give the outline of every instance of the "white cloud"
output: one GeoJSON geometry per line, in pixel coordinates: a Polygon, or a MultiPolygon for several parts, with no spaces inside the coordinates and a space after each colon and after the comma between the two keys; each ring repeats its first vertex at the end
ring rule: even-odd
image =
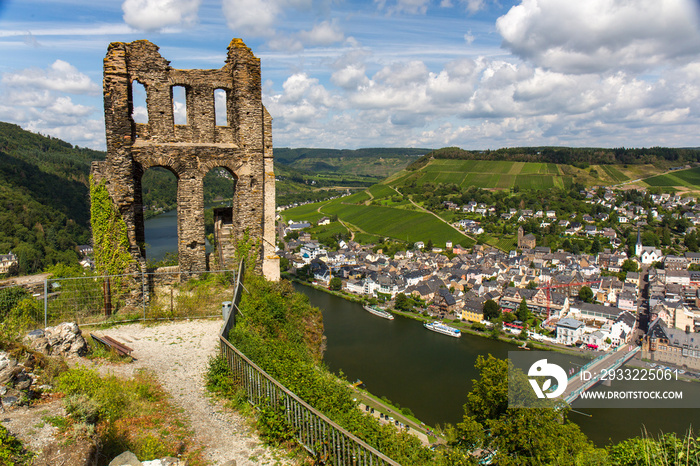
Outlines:
{"type": "Polygon", "coordinates": [[[464,5],[465,4],[466,8],[469,13],[475,13],[481,10],[485,7],[485,1],[483,0],[463,0],[464,5]]]}
{"type": "Polygon", "coordinates": [[[128,25],[137,29],[148,31],[153,31],[160,30],[169,26],[183,26],[190,27],[196,23],[198,19],[198,12],[201,0],[125,0],[122,5],[122,9],[124,13],[123,18],[128,25]]]}
{"type": "Polygon", "coordinates": [[[101,112],[97,112],[95,107],[89,104],[99,93],[99,87],[73,66],[64,61],[58,60],[46,69],[33,68],[3,74],[0,83],[0,120],[16,123],[28,130],[61,138],[80,145],[98,148],[104,148],[104,126],[101,121],[89,119],[97,113],[101,119],[101,112]],[[88,103],[75,102],[68,94],[87,96],[78,98],[88,103]]]}
{"type": "Polygon", "coordinates": [[[2,83],[14,87],[34,87],[38,88],[77,94],[90,94],[95,95],[100,92],[101,87],[96,84],[86,75],[80,72],[72,65],[62,60],[56,60],[48,69],[44,70],[36,68],[27,69],[17,72],[4,74],[2,78],[2,83]]]}
{"type": "Polygon", "coordinates": [[[273,0],[223,0],[223,12],[230,30],[231,29],[241,36],[259,36],[268,37],[274,35],[274,26],[278,16],[282,10],[280,2],[273,0]]]}
{"type": "Polygon", "coordinates": [[[315,25],[311,31],[302,31],[299,33],[299,37],[305,44],[312,45],[321,45],[325,46],[340,42],[342,42],[345,38],[343,33],[339,28],[336,20],[332,21],[324,21],[315,25]]]}
{"type": "Polygon", "coordinates": [[[700,53],[700,34],[698,26],[698,10],[691,0],[596,0],[524,0],[496,21],[497,29],[503,38],[503,46],[518,56],[541,67],[567,73],[591,73],[622,69],[633,70],[647,70],[670,63],[687,61],[688,57],[700,53]]]}
{"type": "Polygon", "coordinates": [[[333,73],[331,77],[331,81],[338,86],[345,89],[356,89],[362,86],[366,86],[369,84],[369,80],[366,75],[365,67],[362,65],[351,64],[333,73]]]}
{"type": "Polygon", "coordinates": [[[388,5],[386,0],[374,0],[380,10],[385,10],[391,14],[398,13],[421,14],[425,14],[430,3],[430,0],[395,0],[395,2],[390,5],[388,5]]]}
{"type": "Polygon", "coordinates": [[[290,52],[298,52],[303,50],[305,46],[328,46],[345,41],[345,37],[338,25],[336,20],[331,21],[324,21],[314,25],[312,29],[307,31],[303,30],[294,34],[282,34],[278,33],[268,41],[268,46],[274,50],[280,50],[290,52]]]}

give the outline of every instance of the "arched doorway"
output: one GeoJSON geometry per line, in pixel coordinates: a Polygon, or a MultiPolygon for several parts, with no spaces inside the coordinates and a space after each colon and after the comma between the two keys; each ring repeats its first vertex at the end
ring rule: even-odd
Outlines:
{"type": "Polygon", "coordinates": [[[150,267],[174,265],[178,265],[177,244],[178,239],[177,230],[177,199],[178,179],[174,172],[164,167],[156,166],[145,170],[141,179],[141,189],[144,221],[145,247],[145,254],[147,262],[150,267]]]}
{"type": "Polygon", "coordinates": [[[209,269],[225,269],[231,264],[227,264],[223,257],[229,257],[235,243],[234,234],[234,198],[237,181],[237,176],[229,169],[225,167],[215,167],[205,175],[203,188],[205,211],[205,229],[209,258],[209,269]]]}

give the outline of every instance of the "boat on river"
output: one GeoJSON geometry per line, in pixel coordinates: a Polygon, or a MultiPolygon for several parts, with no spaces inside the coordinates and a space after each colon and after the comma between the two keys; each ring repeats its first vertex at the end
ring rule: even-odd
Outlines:
{"type": "Polygon", "coordinates": [[[363,308],[367,311],[377,316],[390,320],[394,320],[394,316],[390,313],[384,310],[371,306],[367,305],[363,305],[363,308]]]}
{"type": "Polygon", "coordinates": [[[461,331],[458,329],[449,326],[439,322],[424,322],[424,327],[432,331],[454,337],[461,338],[461,331]]]}

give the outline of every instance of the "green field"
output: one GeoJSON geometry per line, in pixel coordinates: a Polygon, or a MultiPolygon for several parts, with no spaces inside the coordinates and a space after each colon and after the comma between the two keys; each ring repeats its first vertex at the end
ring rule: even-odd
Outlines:
{"type": "Polygon", "coordinates": [[[618,182],[628,181],[629,177],[625,175],[619,170],[613,166],[609,165],[600,165],[601,168],[611,177],[613,181],[618,182]]]}
{"type": "Polygon", "coordinates": [[[346,197],[342,198],[344,203],[357,203],[355,204],[363,203],[371,199],[369,194],[365,191],[364,190],[359,192],[358,192],[346,197]]]}
{"type": "Polygon", "coordinates": [[[339,222],[332,222],[327,225],[318,226],[308,229],[308,231],[312,236],[312,237],[322,241],[330,237],[335,237],[337,234],[346,235],[350,232],[339,222]]]}
{"type": "MultiPolygon", "coordinates": [[[[377,184],[367,189],[374,198],[379,198],[390,197],[398,194],[394,189],[387,185],[381,184],[377,184]]],[[[346,202],[348,201],[343,201],[346,202]]]]}
{"type": "Polygon", "coordinates": [[[571,185],[571,177],[562,175],[558,165],[550,163],[472,160],[446,160],[438,159],[412,174],[402,175],[393,180],[392,184],[400,185],[409,180],[414,181],[418,184],[430,182],[434,183],[455,184],[464,187],[474,186],[482,188],[509,189],[517,186],[522,189],[548,189],[554,187],[563,187],[571,185]]]}
{"type": "Polygon", "coordinates": [[[355,226],[366,233],[408,242],[425,241],[431,240],[436,246],[443,247],[448,240],[466,247],[472,246],[473,241],[439,220],[429,213],[372,205],[349,205],[338,202],[332,202],[323,206],[321,210],[325,215],[336,215],[345,222],[355,226]]]}
{"type": "Polygon", "coordinates": [[[309,204],[285,210],[281,212],[281,217],[286,221],[293,220],[291,221],[297,222],[306,221],[314,223],[326,215],[322,213],[318,212],[318,208],[328,201],[324,201],[322,202],[309,204]]]}
{"type": "Polygon", "coordinates": [[[700,167],[689,169],[676,171],[666,174],[644,179],[644,182],[651,186],[670,186],[668,187],[681,186],[693,189],[700,189],[700,167]]]}

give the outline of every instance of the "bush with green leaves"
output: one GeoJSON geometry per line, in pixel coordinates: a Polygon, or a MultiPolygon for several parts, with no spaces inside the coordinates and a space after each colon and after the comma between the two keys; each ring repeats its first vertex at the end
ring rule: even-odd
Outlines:
{"type": "MultiPolygon", "coordinates": [[[[260,277],[248,276],[245,285],[249,292],[243,294],[237,324],[229,336],[230,342],[269,374],[309,404],[368,443],[402,464],[435,464],[435,453],[422,446],[418,438],[405,432],[400,432],[392,426],[381,424],[374,418],[366,415],[359,409],[347,382],[340,379],[321,366],[322,323],[320,311],[310,305],[306,296],[295,292],[290,283],[283,281],[278,283],[268,282],[260,277]]],[[[275,407],[263,408],[259,426],[266,437],[285,443],[293,431],[275,407]]]]}
{"type": "Polygon", "coordinates": [[[21,442],[13,436],[9,434],[8,430],[2,425],[0,425],[0,463],[4,466],[22,466],[31,464],[33,454],[25,450],[21,442]]]}

